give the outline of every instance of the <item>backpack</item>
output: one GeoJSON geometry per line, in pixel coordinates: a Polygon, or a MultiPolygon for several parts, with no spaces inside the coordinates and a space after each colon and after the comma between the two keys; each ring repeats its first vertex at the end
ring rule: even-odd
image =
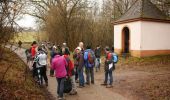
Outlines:
{"type": "Polygon", "coordinates": [[[27,58],[31,58],[32,57],[31,53],[31,49],[26,49],[25,52],[27,58]]]}
{"type": "Polygon", "coordinates": [[[72,86],[71,79],[69,78],[65,80],[64,83],[64,93],[68,93],[72,90],[72,86]]]}
{"type": "Polygon", "coordinates": [[[91,52],[93,51],[89,51],[88,54],[88,61],[90,64],[94,64],[95,60],[95,57],[93,53],[91,52]]]}
{"type": "Polygon", "coordinates": [[[73,62],[72,62],[68,56],[64,56],[68,64],[67,68],[66,66],[67,73],[72,74],[73,74],[74,66],[73,62]]]}
{"type": "Polygon", "coordinates": [[[116,64],[118,61],[118,55],[116,53],[112,53],[112,61],[116,64]]]}

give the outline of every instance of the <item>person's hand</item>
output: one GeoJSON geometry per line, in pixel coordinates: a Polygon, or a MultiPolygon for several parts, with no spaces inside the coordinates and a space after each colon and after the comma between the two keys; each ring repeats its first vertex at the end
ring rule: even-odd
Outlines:
{"type": "Polygon", "coordinates": [[[66,76],[66,79],[68,79],[68,76],[66,76]]]}

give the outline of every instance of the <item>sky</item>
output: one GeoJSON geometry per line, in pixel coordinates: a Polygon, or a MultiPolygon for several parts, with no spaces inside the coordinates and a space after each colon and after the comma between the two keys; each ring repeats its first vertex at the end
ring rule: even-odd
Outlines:
{"type": "MultiPolygon", "coordinates": [[[[21,27],[31,27],[35,29],[36,27],[36,22],[35,18],[29,15],[24,15],[23,18],[15,22],[21,27]]],[[[101,7],[102,4],[102,0],[97,0],[98,2],[101,7]]],[[[92,0],[92,1],[96,1],[96,0],[92,0]]]]}
{"type": "Polygon", "coordinates": [[[24,15],[23,18],[19,19],[21,20],[16,21],[19,26],[22,27],[34,27],[32,28],[36,27],[35,18],[29,15],[24,15]]]}

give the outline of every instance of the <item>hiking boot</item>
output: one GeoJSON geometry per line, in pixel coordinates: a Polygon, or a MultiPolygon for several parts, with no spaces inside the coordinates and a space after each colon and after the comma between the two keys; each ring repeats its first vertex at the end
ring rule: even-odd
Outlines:
{"type": "Polygon", "coordinates": [[[45,83],[46,87],[48,87],[48,83],[45,83]]]}
{"type": "Polygon", "coordinates": [[[71,95],[76,95],[77,93],[77,91],[72,91],[68,94],[71,95]]]}
{"type": "Polygon", "coordinates": [[[63,98],[59,97],[58,100],[65,100],[63,98]]]}
{"type": "Polygon", "coordinates": [[[76,80],[76,83],[79,83],[79,80],[76,80]]]}
{"type": "Polygon", "coordinates": [[[79,88],[83,88],[85,86],[80,85],[79,88]]]}
{"type": "Polygon", "coordinates": [[[94,84],[94,82],[91,82],[91,84],[94,84]]]}
{"type": "Polygon", "coordinates": [[[86,82],[86,85],[90,85],[90,83],[88,82],[86,82]]]}
{"type": "Polygon", "coordinates": [[[55,77],[55,75],[50,75],[50,77],[55,77]]]}
{"type": "Polygon", "coordinates": [[[106,83],[102,83],[101,85],[106,86],[107,84],[106,83]]]}
{"type": "Polygon", "coordinates": [[[63,97],[58,97],[58,100],[65,100],[65,98],[63,97]]]}
{"type": "Polygon", "coordinates": [[[114,86],[110,85],[107,85],[106,88],[112,88],[114,86]]]}

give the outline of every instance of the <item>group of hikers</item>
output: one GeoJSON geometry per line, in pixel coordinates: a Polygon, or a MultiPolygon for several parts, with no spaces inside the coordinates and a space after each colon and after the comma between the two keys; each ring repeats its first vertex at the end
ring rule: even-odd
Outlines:
{"type": "MultiPolygon", "coordinates": [[[[34,41],[31,46],[31,48],[26,50],[25,52],[27,56],[27,62],[31,61],[32,62],[32,66],[33,78],[37,81],[39,85],[43,85],[43,80],[45,81],[45,85],[48,86],[48,80],[46,72],[47,72],[48,60],[48,51],[50,51],[50,65],[49,63],[50,69],[50,75],[51,77],[55,76],[58,84],[57,87],[58,100],[63,100],[64,98],[64,93],[68,93],[71,95],[76,95],[77,93],[77,87],[76,83],[80,84],[79,85],[78,87],[81,88],[85,87],[85,83],[87,85],[93,84],[95,83],[94,74],[94,70],[96,70],[96,72],[100,70],[101,62],[101,48],[99,44],[94,51],[89,44],[87,45],[85,49],[84,46],[83,42],[79,42],[78,46],[75,49],[72,54],[69,50],[66,43],[65,44],[64,42],[62,46],[56,45],[52,45],[49,49],[46,42],[39,45],[38,46],[36,41],[34,41]],[[71,53],[73,56],[73,61],[71,55],[71,53]],[[86,76],[86,80],[84,76],[84,74],[86,76]]],[[[111,88],[112,87],[113,79],[113,75],[112,73],[115,68],[115,63],[117,62],[118,58],[114,58],[118,56],[113,52],[113,47],[111,50],[107,45],[104,50],[106,55],[104,64],[105,76],[104,82],[100,85],[103,85],[107,87],[107,88],[111,88]]]]}

